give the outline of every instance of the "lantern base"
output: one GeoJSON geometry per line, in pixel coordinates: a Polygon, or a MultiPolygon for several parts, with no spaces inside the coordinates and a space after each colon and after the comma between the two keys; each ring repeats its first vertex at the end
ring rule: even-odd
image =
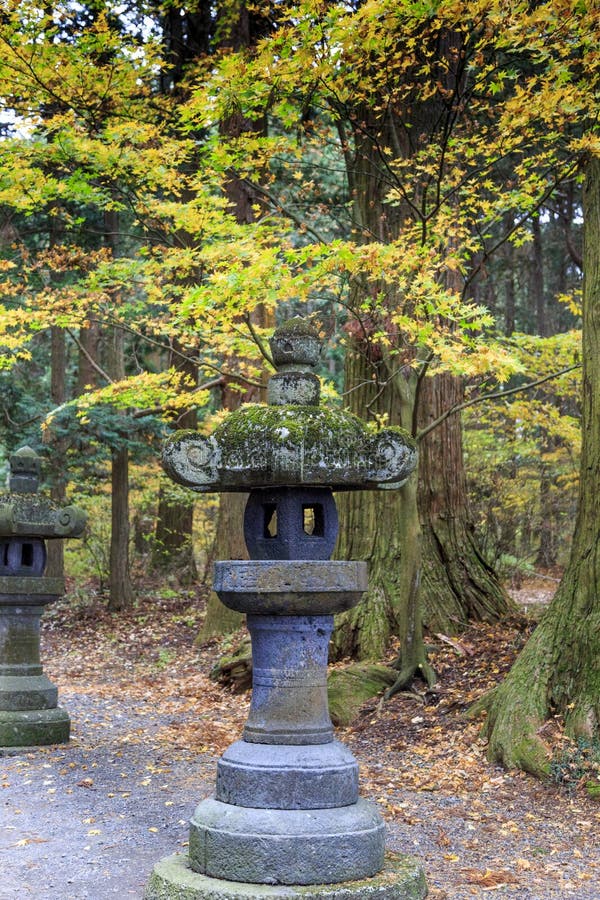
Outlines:
{"type": "Polygon", "coordinates": [[[361,799],[349,806],[325,809],[289,810],[242,807],[207,798],[198,805],[190,824],[189,853],[191,867],[197,872],[221,879],[262,884],[304,885],[341,882],[372,877],[383,868],[385,829],[376,804],[361,799]]]}
{"type": "Polygon", "coordinates": [[[25,752],[31,747],[68,743],[70,735],[70,718],[65,709],[58,707],[53,709],[26,710],[8,711],[0,710],[0,755],[14,754],[21,751],[25,752]]]}
{"type": "Polygon", "coordinates": [[[423,900],[428,893],[423,868],[412,857],[396,854],[386,854],[384,869],[373,877],[362,880],[333,884],[303,886],[291,885],[265,885],[226,881],[205,876],[191,870],[187,856],[176,854],[159,861],[155,866],[144,896],[144,900],[366,900],[423,900]]]}

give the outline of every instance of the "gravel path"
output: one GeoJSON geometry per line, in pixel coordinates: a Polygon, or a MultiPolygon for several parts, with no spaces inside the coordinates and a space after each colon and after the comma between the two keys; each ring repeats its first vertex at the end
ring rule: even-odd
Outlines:
{"type": "MultiPolygon", "coordinates": [[[[202,606],[194,597],[159,598],[148,594],[129,614],[110,615],[99,603],[82,609],[65,601],[44,617],[43,657],[47,674],[58,687],[61,704],[69,711],[73,723],[71,744],[0,758],[0,900],[108,900],[117,896],[140,898],[155,861],[187,847],[189,819],[198,801],[213,793],[216,761],[225,748],[239,736],[247,714],[249,696],[232,694],[207,677],[221,649],[210,645],[199,649],[194,642],[202,606]]],[[[572,796],[519,773],[508,773],[487,763],[477,723],[468,723],[461,715],[477,695],[505,673],[526,636],[519,625],[474,628],[460,637],[462,652],[444,642],[432,654],[441,681],[434,695],[403,694],[383,706],[366,703],[357,721],[338,734],[359,759],[363,794],[377,800],[387,821],[389,849],[415,855],[426,868],[431,900],[468,900],[489,895],[527,900],[600,900],[600,806],[576,791],[572,796]]]]}
{"type": "MultiPolygon", "coordinates": [[[[212,793],[215,753],[196,753],[180,748],[171,752],[163,740],[154,739],[165,725],[177,729],[177,716],[153,715],[142,705],[133,708],[126,700],[91,699],[90,695],[62,691],[62,704],[69,709],[74,723],[73,740],[68,747],[37,750],[24,755],[0,758],[0,900],[81,900],[85,898],[140,897],[152,866],[159,858],[186,847],[188,819],[196,802],[212,793]]],[[[359,738],[348,732],[343,735],[360,758],[366,782],[384,792],[379,798],[388,820],[388,843],[391,849],[416,854],[427,868],[431,898],[471,898],[493,892],[495,896],[540,900],[569,897],[585,900],[600,899],[600,807],[561,797],[558,817],[556,793],[527,779],[492,770],[488,791],[456,793],[402,790],[402,768],[408,762],[400,752],[382,762],[364,749],[365,733],[359,738]],[[399,777],[387,782],[391,768],[399,777]]]]}

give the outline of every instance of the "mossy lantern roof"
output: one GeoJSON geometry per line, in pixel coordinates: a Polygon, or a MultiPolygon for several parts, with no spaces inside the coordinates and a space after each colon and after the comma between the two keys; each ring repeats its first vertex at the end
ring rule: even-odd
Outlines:
{"type": "Polygon", "coordinates": [[[177,432],[166,444],[163,451],[163,466],[173,480],[197,491],[243,491],[280,486],[329,487],[337,491],[347,490],[400,487],[415,468],[417,457],[414,441],[401,428],[391,427],[373,433],[360,418],[344,410],[324,407],[320,403],[320,383],[313,371],[319,361],[321,342],[315,329],[302,318],[296,317],[277,328],[269,344],[277,371],[268,382],[268,404],[246,404],[228,415],[209,437],[192,431],[177,432]]]}

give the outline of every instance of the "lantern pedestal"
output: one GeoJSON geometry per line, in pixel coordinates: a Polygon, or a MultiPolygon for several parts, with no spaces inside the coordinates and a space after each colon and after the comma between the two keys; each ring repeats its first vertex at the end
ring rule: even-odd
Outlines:
{"type": "Polygon", "coordinates": [[[332,900],[421,900],[427,893],[422,867],[406,857],[385,857],[385,826],[375,803],[359,798],[358,767],[352,753],[335,740],[326,697],[328,648],[335,615],[358,604],[368,586],[366,561],[331,561],[339,527],[333,491],[401,483],[413,470],[417,459],[411,440],[398,430],[386,429],[374,437],[357,419],[341,411],[332,415],[319,405],[319,383],[313,371],[319,356],[319,337],[307,323],[294,320],[276,331],[270,345],[278,372],[269,382],[267,406],[248,405],[229,415],[211,437],[181,432],[165,449],[162,462],[175,480],[197,490],[250,490],[244,517],[244,534],[250,560],[216,562],[214,588],[223,604],[246,614],[252,642],[252,702],[242,738],[225,752],[218,763],[215,797],[200,802],[190,822],[189,855],[165,859],[156,866],[145,894],[146,900],[238,900],[249,898],[332,900]]]}
{"type": "Polygon", "coordinates": [[[0,577],[0,755],[11,755],[28,747],[69,742],[70,720],[68,713],[57,705],[58,691],[44,673],[40,659],[40,619],[46,605],[58,599],[62,592],[62,579],[28,576],[0,577]]]}
{"type": "Polygon", "coordinates": [[[43,672],[40,657],[40,620],[45,606],[59,598],[64,592],[64,579],[44,576],[47,557],[46,540],[81,536],[85,525],[86,515],[75,507],[59,507],[38,493],[41,460],[31,448],[24,447],[10,455],[9,492],[0,495],[0,755],[14,754],[30,747],[68,742],[70,734],[70,719],[65,711],[57,706],[58,691],[43,672]]]}

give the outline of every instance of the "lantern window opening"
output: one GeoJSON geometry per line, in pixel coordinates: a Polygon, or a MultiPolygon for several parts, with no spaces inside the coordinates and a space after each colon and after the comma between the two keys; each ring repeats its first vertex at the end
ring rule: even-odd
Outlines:
{"type": "Polygon", "coordinates": [[[33,545],[30,543],[23,543],[21,546],[21,565],[24,567],[30,568],[33,566],[34,558],[34,554],[33,545]]]}
{"type": "Polygon", "coordinates": [[[306,535],[317,537],[323,537],[325,534],[325,529],[324,512],[322,504],[302,504],[302,514],[303,518],[302,523],[303,530],[306,535]]]}
{"type": "Polygon", "coordinates": [[[267,539],[272,539],[277,537],[277,504],[273,503],[263,504],[264,518],[263,538],[267,539]]]}

